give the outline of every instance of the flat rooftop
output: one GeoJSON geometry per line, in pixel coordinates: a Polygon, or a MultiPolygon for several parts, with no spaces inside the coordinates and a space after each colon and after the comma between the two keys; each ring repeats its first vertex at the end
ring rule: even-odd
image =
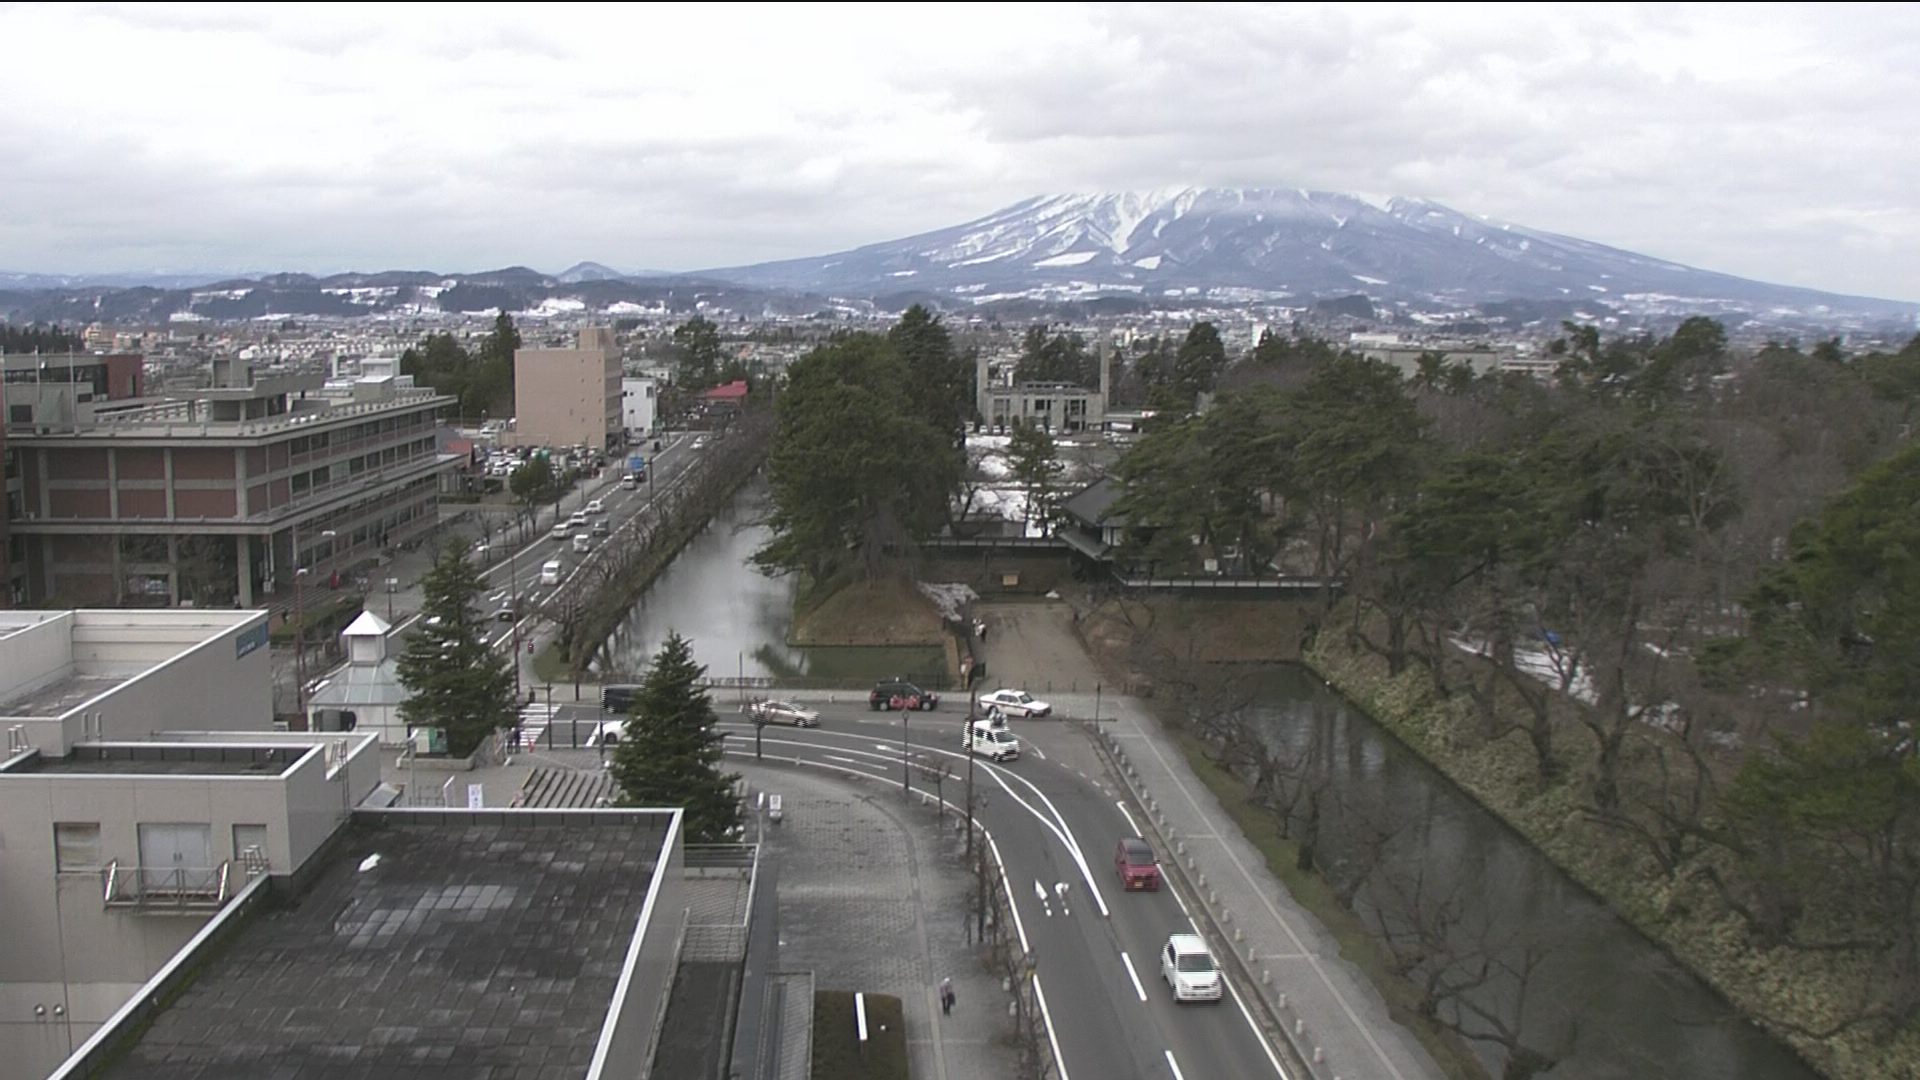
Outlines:
{"type": "Polygon", "coordinates": [[[0,702],[0,716],[27,718],[49,718],[61,716],[83,703],[108,691],[129,679],[124,675],[79,673],[68,675],[28,693],[0,702]]]}
{"type": "Polygon", "coordinates": [[[663,817],[626,823],[559,812],[511,814],[405,813],[355,817],[307,891],[251,917],[131,1046],[99,1075],[125,1080],[225,1080],[236,1077],[336,1080],[413,1077],[441,1080],[573,1080],[586,1076],[664,839],[663,817]]]}
{"type": "MultiPolygon", "coordinates": [[[[182,775],[207,776],[272,775],[283,773],[313,748],[309,745],[276,746],[174,745],[83,745],[75,745],[67,756],[54,758],[35,756],[22,759],[15,767],[3,771],[8,775],[55,773],[89,775],[182,775]]],[[[235,734],[235,741],[244,741],[244,734],[235,734]]]]}

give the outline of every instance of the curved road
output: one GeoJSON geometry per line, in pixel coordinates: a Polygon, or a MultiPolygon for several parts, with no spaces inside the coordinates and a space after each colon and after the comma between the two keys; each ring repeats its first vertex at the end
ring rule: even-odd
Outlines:
{"type": "MultiPolygon", "coordinates": [[[[1005,869],[1019,934],[1036,960],[1035,979],[1063,1079],[1139,1077],[1143,1080],[1293,1077],[1263,1039],[1232,980],[1221,1005],[1176,1005],[1160,974],[1158,954],[1170,933],[1198,932],[1176,885],[1166,880],[1160,892],[1123,892],[1111,864],[1118,837],[1139,834],[1126,809],[1074,771],[1051,761],[1023,738],[1023,758],[1003,765],[976,758],[974,784],[983,797],[977,812],[1005,869]]],[[[761,734],[762,763],[806,762],[901,786],[906,773],[914,792],[934,793],[915,766],[946,763],[952,771],[940,791],[950,804],[964,806],[968,762],[958,743],[964,716],[954,711],[887,715],[843,704],[824,708],[819,729],[766,728],[761,734]],[[907,746],[903,765],[903,715],[907,746]]],[[[729,754],[754,756],[754,726],[746,721],[722,720],[729,754]]]]}

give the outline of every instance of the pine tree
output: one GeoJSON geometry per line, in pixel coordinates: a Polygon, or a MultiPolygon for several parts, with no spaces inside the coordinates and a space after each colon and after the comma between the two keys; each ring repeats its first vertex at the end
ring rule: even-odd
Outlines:
{"type": "Polygon", "coordinates": [[[721,772],[723,736],[714,730],[717,719],[708,694],[697,685],[707,669],[693,661],[690,642],[672,631],[650,663],[609,769],[621,790],[624,805],[650,807],[675,806],[685,810],[685,841],[691,843],[725,842],[741,817],[733,786],[738,776],[721,772]]]}
{"type": "Polygon", "coordinates": [[[458,757],[471,753],[491,732],[510,726],[518,715],[510,664],[518,659],[503,656],[489,647],[485,637],[486,627],[474,603],[486,584],[457,542],[441,550],[423,583],[422,622],[409,637],[398,664],[400,678],[413,694],[399,707],[402,718],[412,727],[439,727],[445,734],[449,754],[458,757]]]}

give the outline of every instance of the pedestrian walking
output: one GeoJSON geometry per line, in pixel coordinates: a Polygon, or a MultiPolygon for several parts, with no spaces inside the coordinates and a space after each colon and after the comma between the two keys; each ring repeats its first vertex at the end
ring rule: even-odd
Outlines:
{"type": "Polygon", "coordinates": [[[949,1015],[956,999],[950,978],[943,977],[939,986],[939,993],[943,1011],[943,1015],[949,1015]]]}

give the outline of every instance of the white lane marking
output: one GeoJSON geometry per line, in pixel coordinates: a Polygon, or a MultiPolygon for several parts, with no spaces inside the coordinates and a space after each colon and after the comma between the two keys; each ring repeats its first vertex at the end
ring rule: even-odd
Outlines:
{"type": "Polygon", "coordinates": [[[1133,835],[1138,836],[1144,836],[1139,827],[1125,806],[1124,802],[1116,801],[1115,805],[1126,819],[1133,835]]]}
{"type": "MultiPolygon", "coordinates": [[[[1222,846],[1221,851],[1259,898],[1266,909],[1305,958],[1323,988],[1338,1004],[1348,1020],[1375,1055],[1388,1074],[1396,1080],[1405,1080],[1404,1075],[1358,1015],[1351,1004],[1331,982],[1319,957],[1309,950],[1269,897],[1259,889],[1250,872],[1230,848],[1222,846]]],[[[1178,777],[1156,743],[1148,738],[1146,746],[1190,805],[1205,819],[1207,812],[1189,787],[1178,777]]]]}
{"type": "Polygon", "coordinates": [[[1005,772],[1004,767],[987,766],[983,763],[983,767],[1008,795],[1051,831],[1062,843],[1080,871],[1103,917],[1111,916],[1082,851],[1072,833],[1057,809],[1040,789],[1024,777],[1005,772]],[[1042,801],[1053,816],[1053,821],[1031,805],[1008,785],[1004,775],[1011,775],[1025,785],[1042,801]]]}
{"type": "Polygon", "coordinates": [[[1140,1001],[1146,1003],[1147,997],[1142,984],[1138,977],[1137,972],[1127,952],[1123,950],[1120,954],[1130,980],[1140,1001]]]}
{"type": "Polygon", "coordinates": [[[1189,922],[1192,922],[1191,916],[1185,901],[1176,887],[1174,887],[1170,881],[1166,881],[1163,876],[1163,884],[1173,896],[1181,910],[1184,916],[1188,917],[1189,922]]]}
{"type": "Polygon", "coordinates": [[[1291,1080],[1290,1075],[1281,1063],[1259,1026],[1255,1021],[1243,998],[1231,981],[1222,978],[1250,1028],[1257,1043],[1263,1050],[1278,1076],[1283,1080],[1291,1080]]]}
{"type": "Polygon", "coordinates": [[[1068,1080],[1068,1073],[1059,1047],[1057,1038],[1038,974],[1033,975],[1033,987],[1041,1012],[1053,1053],[1055,1064],[1060,1080],[1068,1080]]]}
{"type": "Polygon", "coordinates": [[[1183,1075],[1177,1064],[1173,1055],[1170,1050],[1164,1051],[1167,1063],[1172,1073],[1174,1080],[1184,1080],[1183,1075]]]}
{"type": "Polygon", "coordinates": [[[1047,760],[1047,757],[1039,747],[1029,744],[1029,747],[1037,758],[1041,760],[1047,760]]]}

